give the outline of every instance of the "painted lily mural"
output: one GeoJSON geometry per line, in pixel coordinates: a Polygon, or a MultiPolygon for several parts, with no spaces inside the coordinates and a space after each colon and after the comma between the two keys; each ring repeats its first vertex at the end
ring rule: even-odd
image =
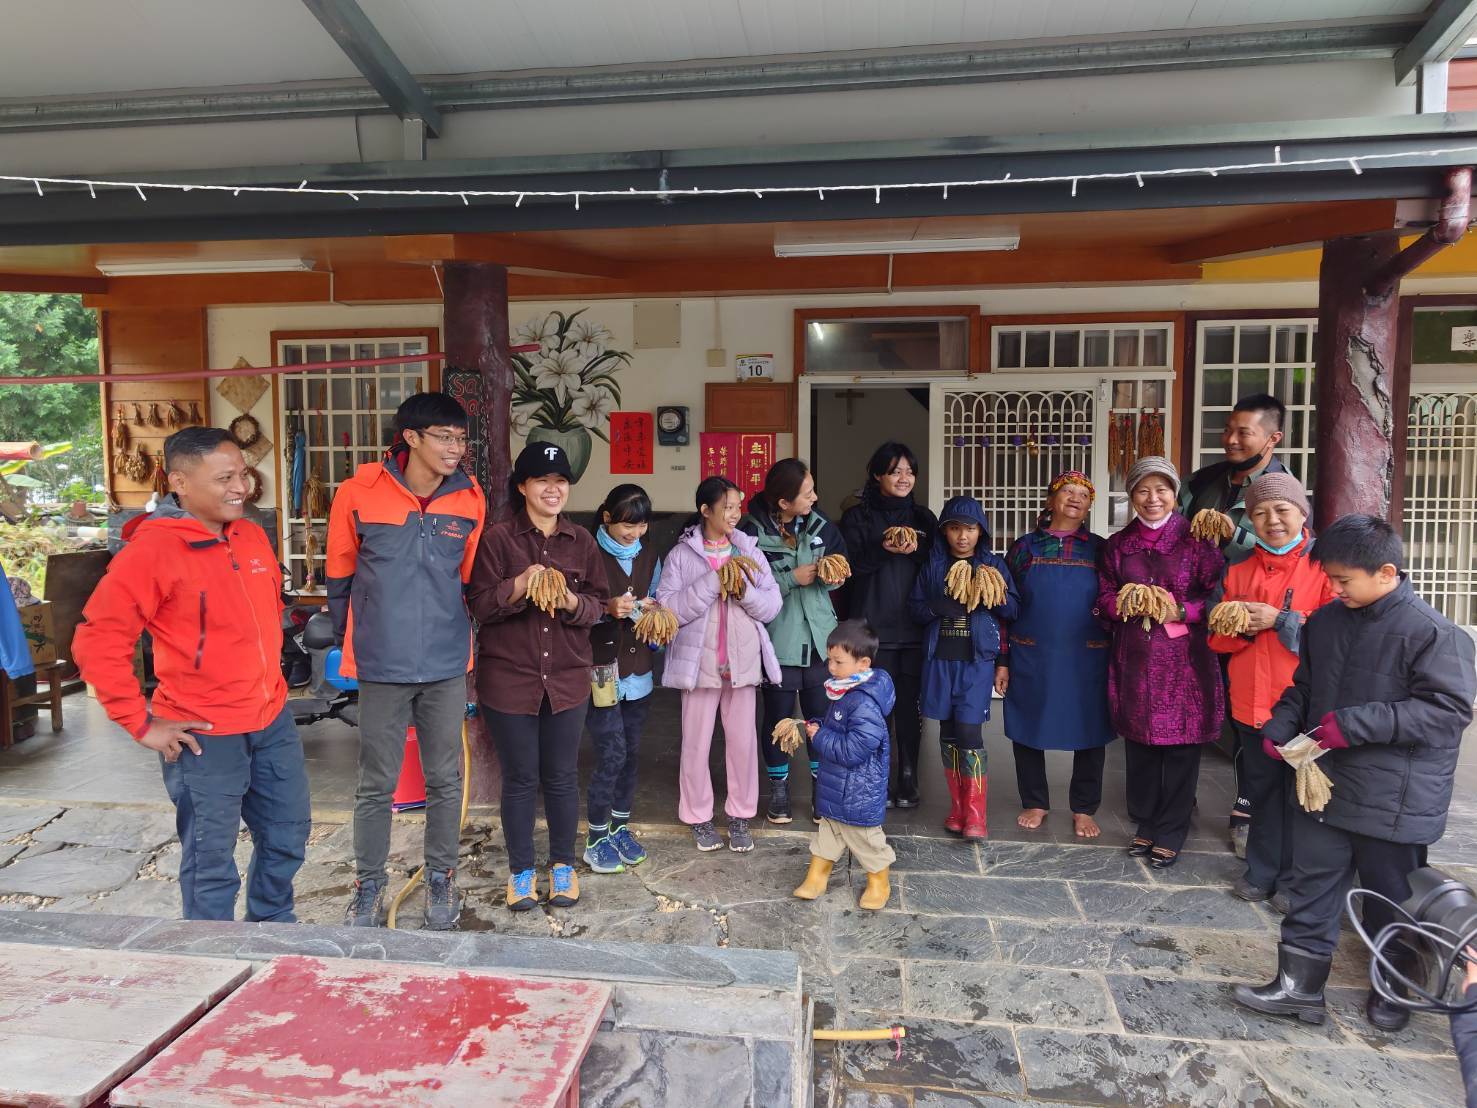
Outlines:
{"type": "Polygon", "coordinates": [[[632,361],[630,353],[610,348],[614,335],[602,324],[582,318],[587,308],[566,314],[555,310],[540,318],[531,319],[514,329],[517,343],[540,345],[537,354],[512,354],[515,376],[511,415],[512,430],[527,440],[554,443],[566,450],[576,481],[583,475],[592,454],[592,435],[606,442],[610,414],[622,400],[616,374],[632,361]]]}

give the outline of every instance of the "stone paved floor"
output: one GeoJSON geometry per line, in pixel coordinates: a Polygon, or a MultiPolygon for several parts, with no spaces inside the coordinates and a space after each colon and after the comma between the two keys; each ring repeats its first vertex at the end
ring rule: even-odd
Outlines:
{"type": "MultiPolygon", "coordinates": [[[[1054,812],[1042,833],[1017,829],[1008,748],[996,723],[988,729],[994,769],[989,843],[975,847],[942,835],[938,827],[942,789],[935,760],[925,759],[924,807],[890,816],[889,831],[899,855],[892,899],[881,914],[854,908],[862,877],[839,867],[824,900],[808,905],[790,897],[807,859],[806,823],[759,831],[755,853],[698,855],[671,819],[675,789],[675,704],[662,700],[653,709],[637,809],[651,859],[633,872],[611,877],[582,876],[583,901],[577,909],[510,914],[500,903],[507,865],[492,813],[475,813],[463,842],[464,927],[510,934],[790,950],[799,954],[820,1026],[858,1028],[905,1023],[910,1034],[898,1059],[891,1044],[844,1045],[815,1052],[815,1102],[827,1108],[908,1105],[936,1108],[1003,1108],[1007,1105],[1438,1105],[1461,1102],[1445,1021],[1422,1015],[1397,1036],[1378,1033],[1361,1019],[1367,959],[1347,934],[1330,983],[1333,1018],[1321,1030],[1252,1015],[1230,1004],[1230,982],[1266,979],[1275,958],[1276,917],[1226,892],[1239,867],[1224,846],[1224,812],[1231,785],[1225,759],[1207,754],[1190,848],[1176,869],[1154,873],[1122,853],[1122,755],[1110,753],[1099,844],[1074,843],[1065,812],[1054,812]]],[[[42,734],[0,755],[0,908],[177,916],[178,847],[154,761],[107,726],[91,704],[72,697],[63,734],[42,734]]],[[[353,876],[346,801],[352,796],[352,731],[322,723],[303,734],[315,791],[315,829],[298,888],[304,921],[339,922],[353,876]]],[[[1431,858],[1477,886],[1477,743],[1466,746],[1448,833],[1431,858]]],[[[420,824],[414,815],[395,820],[391,856],[396,876],[408,874],[418,855],[420,824]]],[[[1065,758],[1051,760],[1053,788],[1065,791],[1065,758]]],[[[402,926],[419,923],[419,894],[407,899],[402,926]]]]}
{"type": "MultiPolygon", "coordinates": [[[[858,1028],[904,1023],[909,1031],[899,1060],[891,1044],[848,1045],[816,1050],[815,1103],[828,1106],[1172,1105],[1438,1105],[1461,1100],[1444,1021],[1419,1015],[1405,1033],[1382,1035],[1361,1019],[1365,958],[1347,935],[1329,991],[1334,1018],[1322,1029],[1250,1015],[1229,1003],[1229,982],[1265,977],[1274,955],[1276,916],[1226,893],[1237,866],[1227,853],[1190,852],[1175,870],[1153,873],[1115,847],[1005,842],[971,845],[951,839],[900,835],[893,897],[882,913],[863,913],[853,906],[863,875],[839,866],[826,897],[811,905],[789,896],[806,867],[807,835],[792,831],[761,832],[754,854],[697,854],[685,835],[656,828],[645,833],[650,860],[626,875],[583,877],[580,907],[512,914],[499,904],[507,863],[493,826],[477,821],[465,835],[462,885],[467,892],[466,928],[510,934],[790,950],[799,954],[819,1026],[858,1028]]],[[[178,845],[162,812],[0,802],[1,905],[8,908],[177,916],[178,845]]],[[[338,922],[353,878],[348,825],[318,826],[298,886],[304,922],[338,922]]],[[[391,860],[398,878],[414,866],[421,821],[408,815],[395,820],[391,860]]],[[[420,896],[411,895],[401,925],[419,924],[420,896]]],[[[1477,883],[1477,867],[1458,873],[1477,883]]]]}

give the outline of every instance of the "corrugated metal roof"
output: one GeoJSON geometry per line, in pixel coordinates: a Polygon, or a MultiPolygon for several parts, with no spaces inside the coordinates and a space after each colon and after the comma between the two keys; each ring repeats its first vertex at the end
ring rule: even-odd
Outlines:
{"type": "MultiPolygon", "coordinates": [[[[629,64],[665,64],[716,58],[746,58],[974,43],[1010,43],[1042,38],[1077,37],[1412,17],[1427,9],[1426,0],[833,0],[390,0],[360,0],[366,12],[410,70],[422,76],[629,64]]],[[[299,0],[112,0],[50,0],[45,4],[14,4],[7,9],[4,65],[0,65],[0,98],[32,99],[49,96],[353,79],[359,74],[299,0]]]]}

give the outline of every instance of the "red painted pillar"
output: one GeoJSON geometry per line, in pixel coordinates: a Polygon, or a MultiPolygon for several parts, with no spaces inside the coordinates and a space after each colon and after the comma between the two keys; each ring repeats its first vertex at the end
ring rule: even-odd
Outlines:
{"type": "MultiPolygon", "coordinates": [[[[443,329],[447,366],[462,369],[476,369],[482,377],[482,448],[487,454],[489,520],[502,518],[507,509],[507,483],[511,468],[508,425],[513,377],[510,358],[506,267],[492,264],[454,261],[445,263],[443,279],[443,329]]],[[[480,718],[470,721],[470,804],[487,806],[498,800],[502,775],[493,747],[480,718]]],[[[468,677],[468,698],[475,699],[474,678],[468,677]]]]}
{"type": "Polygon", "coordinates": [[[1314,527],[1323,527],[1349,512],[1388,517],[1395,470],[1395,416],[1393,405],[1398,319],[1398,287],[1377,296],[1366,291],[1372,280],[1399,250],[1398,238],[1391,236],[1347,236],[1324,243],[1319,282],[1319,325],[1316,382],[1317,417],[1314,527]]]}
{"type": "Polygon", "coordinates": [[[489,499],[490,519],[502,518],[507,506],[507,481],[512,467],[509,451],[509,413],[514,379],[510,354],[506,267],[489,263],[452,261],[444,263],[443,290],[443,323],[447,366],[478,371],[482,377],[483,441],[490,487],[485,490],[489,499]]]}

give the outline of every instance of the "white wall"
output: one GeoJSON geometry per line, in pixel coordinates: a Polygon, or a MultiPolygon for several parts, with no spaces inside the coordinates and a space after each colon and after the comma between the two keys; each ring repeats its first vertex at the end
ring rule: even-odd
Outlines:
{"type": "MultiPolygon", "coordinates": [[[[1180,127],[1189,125],[1402,115],[1414,112],[1415,88],[1394,86],[1390,61],[1367,60],[841,92],[661,101],[573,107],[448,113],[442,137],[429,143],[431,158],[489,158],[528,155],[852,141],[1180,127]]],[[[394,160],[401,156],[400,123],[393,116],[370,116],[136,127],[0,135],[0,162],[14,172],[60,174],[394,160]]]]}
{"type": "MultiPolygon", "coordinates": [[[[933,304],[977,304],[985,314],[1076,313],[1288,309],[1316,310],[1317,288],[1314,282],[1286,282],[1071,288],[1036,288],[942,291],[836,296],[722,298],[722,343],[730,360],[739,353],[773,353],[777,380],[793,380],[793,311],[803,307],[933,304]]],[[[646,486],[660,510],[688,510],[698,474],[697,432],[704,428],[704,382],[733,380],[731,368],[709,369],[705,351],[716,344],[713,299],[682,300],[681,346],[673,349],[633,350],[633,300],[516,302],[509,307],[512,326],[556,308],[566,311],[588,305],[587,317],[611,328],[614,346],[633,352],[633,364],[619,374],[625,410],[653,411],[659,403],[688,405],[695,439],[689,448],[655,447],[655,473],[648,476],[610,476],[608,446],[596,439],[589,469],[570,499],[574,509],[595,508],[613,483],[632,479],[646,486]]],[[[229,367],[240,355],[257,366],[271,364],[270,333],[274,330],[422,327],[441,325],[439,304],[358,306],[319,305],[223,307],[208,312],[210,364],[229,367]]],[[[1477,291],[1477,280],[1449,279],[1407,281],[1402,290],[1406,295],[1477,291]]],[[[253,412],[281,450],[269,392],[253,412]]],[[[211,420],[224,426],[237,412],[216,395],[212,405],[211,420]]],[[[262,469],[270,484],[262,504],[275,505],[271,464],[264,459],[262,469]]],[[[788,434],[777,443],[780,457],[795,449],[788,434]]]]}

